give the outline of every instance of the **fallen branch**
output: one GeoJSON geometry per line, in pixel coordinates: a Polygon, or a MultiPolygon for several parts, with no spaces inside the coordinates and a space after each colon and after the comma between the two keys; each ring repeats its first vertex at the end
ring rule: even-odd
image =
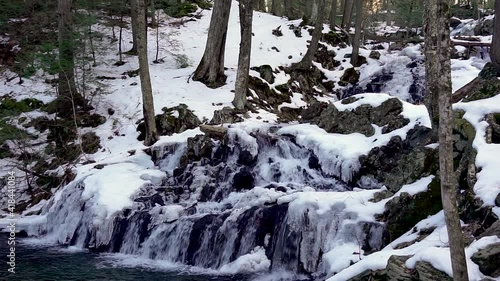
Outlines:
{"type": "Polygon", "coordinates": [[[472,92],[474,88],[476,88],[479,83],[481,83],[481,80],[483,80],[479,77],[477,77],[465,85],[461,88],[456,91],[452,94],[452,98],[451,99],[453,104],[460,101],[466,97],[466,96],[472,92]]]}

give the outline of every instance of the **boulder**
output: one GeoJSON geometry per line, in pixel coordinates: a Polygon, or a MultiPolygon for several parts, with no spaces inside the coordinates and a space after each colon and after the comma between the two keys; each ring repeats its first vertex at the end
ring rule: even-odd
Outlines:
{"type": "MultiPolygon", "coordinates": [[[[181,133],[187,130],[196,128],[201,125],[201,122],[195,114],[184,104],[179,105],[174,107],[168,108],[163,108],[163,113],[155,116],[155,120],[158,132],[161,135],[170,135],[174,133],[181,133]]],[[[138,140],[144,140],[145,136],[145,125],[143,121],[138,125],[137,130],[142,133],[138,136],[138,140]]]]}
{"type": "Polygon", "coordinates": [[[396,239],[411,229],[420,221],[439,212],[442,208],[441,199],[440,185],[438,180],[434,179],[429,186],[427,191],[416,194],[412,196],[405,192],[401,193],[401,195],[392,199],[386,203],[384,213],[379,219],[386,222],[389,236],[392,241],[396,239]]]}
{"type": "Polygon", "coordinates": [[[261,78],[268,82],[269,84],[273,84],[275,80],[272,67],[269,65],[264,65],[257,67],[253,67],[250,69],[259,72],[261,78]]]}
{"type": "Polygon", "coordinates": [[[327,46],[321,45],[320,45],[315,55],[315,61],[321,64],[323,68],[333,71],[337,67],[341,65],[340,61],[338,61],[334,59],[336,55],[335,51],[331,50],[328,50],[327,46]]]}
{"type": "Polygon", "coordinates": [[[249,99],[249,102],[254,104],[264,109],[269,110],[277,110],[279,105],[286,103],[290,103],[291,101],[290,95],[287,93],[280,93],[270,88],[268,83],[264,82],[264,80],[256,77],[250,76],[249,79],[249,88],[254,91],[258,98],[249,99]]]}
{"type": "Polygon", "coordinates": [[[453,281],[453,280],[450,276],[443,272],[434,268],[431,263],[423,261],[418,261],[415,266],[417,280],[422,281],[453,281]]]}
{"type": "Polygon", "coordinates": [[[240,112],[233,108],[229,107],[224,107],[223,109],[214,111],[214,115],[212,119],[209,123],[211,125],[218,125],[228,123],[232,124],[233,123],[242,122],[243,118],[239,116],[240,112]]]}
{"type": "MultiPolygon", "coordinates": [[[[397,99],[389,99],[376,108],[369,105],[361,105],[352,110],[339,111],[335,105],[328,105],[317,103],[313,104],[308,108],[302,111],[302,117],[301,122],[306,123],[313,123],[324,129],[330,133],[338,133],[343,134],[360,133],[371,137],[375,132],[372,123],[383,128],[383,133],[387,133],[407,125],[409,121],[399,114],[403,111],[402,102],[397,99]]],[[[348,104],[356,101],[355,97],[343,99],[342,104],[348,104]]]]}
{"type": "Polygon", "coordinates": [[[494,18],[482,18],[474,28],[474,34],[478,36],[486,36],[493,35],[494,22],[494,18]]]}
{"type": "Polygon", "coordinates": [[[386,269],[387,280],[408,281],[413,281],[414,279],[412,270],[408,269],[405,264],[406,262],[411,256],[400,256],[392,255],[388,260],[386,269]]]}
{"type": "Polygon", "coordinates": [[[378,58],[379,60],[381,55],[380,52],[372,50],[369,55],[369,58],[378,60],[378,58]]]}
{"type": "Polygon", "coordinates": [[[473,254],[471,258],[473,262],[478,265],[481,272],[486,275],[493,277],[500,277],[500,268],[499,264],[500,258],[500,243],[495,243],[490,245],[485,248],[480,250],[473,254]]]}
{"type": "Polygon", "coordinates": [[[360,73],[356,70],[353,68],[349,68],[345,70],[343,75],[341,76],[340,81],[347,83],[353,84],[353,85],[357,83],[358,82],[360,77],[360,73]]]}

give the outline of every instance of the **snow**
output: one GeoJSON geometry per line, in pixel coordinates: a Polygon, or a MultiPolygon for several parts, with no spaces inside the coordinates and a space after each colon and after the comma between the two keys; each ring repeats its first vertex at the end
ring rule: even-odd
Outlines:
{"type": "Polygon", "coordinates": [[[261,271],[269,270],[271,263],[267,257],[265,253],[265,249],[261,247],[256,247],[251,253],[244,255],[240,256],[239,258],[232,262],[221,267],[219,272],[232,274],[239,273],[251,273],[261,271]]]}
{"type": "MultiPolygon", "coordinates": [[[[399,136],[405,140],[407,132],[418,124],[422,126],[430,127],[431,125],[425,106],[421,105],[413,105],[409,103],[403,102],[403,111],[401,115],[410,120],[409,124],[404,127],[385,134],[378,128],[373,136],[369,137],[359,133],[353,133],[348,135],[338,134],[331,134],[320,128],[314,125],[304,124],[285,126],[277,131],[278,134],[285,135],[292,135],[296,136],[297,143],[309,148],[319,157],[323,172],[332,175],[339,176],[344,182],[349,182],[354,174],[360,167],[359,156],[367,154],[372,148],[382,146],[389,142],[393,136],[399,136]],[[332,159],[331,155],[337,156],[332,159]]],[[[386,94],[361,94],[353,96],[359,99],[353,103],[345,105],[338,101],[333,103],[340,111],[351,110],[363,104],[368,104],[374,106],[378,106],[391,97],[386,94]]]]}
{"type": "Polygon", "coordinates": [[[162,179],[166,176],[165,173],[155,169],[148,169],[147,166],[152,167],[152,162],[146,154],[141,154],[139,161],[121,163],[109,165],[97,171],[88,171],[79,173],[79,177],[88,172],[93,173],[85,177],[84,182],[85,188],[82,194],[82,199],[89,200],[92,198],[96,199],[96,203],[94,207],[101,216],[109,218],[115,213],[133,205],[131,198],[138,190],[146,184],[160,184],[162,179]],[[143,161],[147,165],[141,165],[143,161]]]}
{"type": "Polygon", "coordinates": [[[497,168],[500,167],[500,144],[492,144],[486,142],[486,131],[488,124],[484,119],[485,115],[492,113],[500,113],[500,95],[497,95],[492,98],[464,103],[458,103],[453,106],[454,109],[460,109],[466,112],[463,118],[472,124],[477,132],[473,143],[473,147],[477,152],[476,161],[476,165],[478,169],[477,177],[477,181],[474,187],[474,192],[478,198],[482,200],[485,205],[492,206],[494,213],[500,217],[500,207],[496,206],[494,201],[500,190],[500,175],[497,168]]]}
{"type": "MultiPolygon", "coordinates": [[[[88,165],[77,164],[75,170],[77,177],[72,184],[83,180],[84,188],[81,199],[89,201],[95,217],[106,221],[114,214],[133,205],[132,199],[143,187],[160,184],[167,174],[160,171],[143,151],[146,147],[137,140],[137,123],[142,117],[142,101],[139,77],[106,81],[105,93],[94,98],[96,112],[109,118],[105,123],[94,130],[101,139],[102,150],[88,157],[97,163],[88,165]],[[107,113],[108,108],[114,109],[116,113],[110,117],[107,113]],[[106,165],[101,169],[94,169],[96,164],[106,165]]],[[[166,61],[161,64],[150,64],[156,114],[162,113],[162,108],[176,106],[183,102],[202,120],[212,119],[214,111],[231,105],[236,74],[240,36],[237,1],[233,1],[230,18],[225,60],[227,84],[217,89],[210,89],[190,78],[203,54],[211,11],[201,11],[202,18],[178,28],[169,25],[170,19],[163,17],[160,22],[161,44],[160,56],[166,61]],[[175,58],[186,54],[189,67],[181,69],[175,58]]],[[[339,209],[341,214],[349,214],[346,224],[375,221],[375,215],[383,212],[385,203],[404,192],[412,195],[426,190],[433,177],[429,176],[403,187],[394,196],[376,203],[369,201],[381,189],[340,192],[318,192],[306,185],[298,192],[290,194],[258,186],[247,192],[231,193],[219,203],[207,202],[199,206],[199,210],[220,211],[227,203],[240,210],[269,203],[290,203],[290,210],[297,211],[310,207],[315,215],[324,218],[333,209],[339,209]]],[[[359,245],[343,237],[329,242],[324,258],[330,272],[339,272],[327,280],[345,280],[367,269],[384,269],[391,255],[414,255],[406,264],[412,268],[418,260],[429,261],[438,269],[451,274],[447,236],[442,212],[417,223],[416,230],[435,227],[430,236],[403,249],[394,249],[399,243],[417,240],[417,232],[410,231],[380,251],[367,256],[360,252],[359,245]]],[[[337,176],[348,182],[359,167],[358,157],[386,143],[394,136],[406,137],[406,133],[417,125],[431,126],[425,107],[404,102],[402,116],[411,120],[407,126],[384,135],[375,125],[376,134],[370,138],[357,133],[348,135],[330,134],[316,126],[308,124],[289,124],[278,130],[277,135],[294,135],[298,143],[312,150],[319,157],[324,174],[337,176]]],[[[303,31],[300,39],[287,27],[291,23],[298,25],[301,20],[293,21],[254,11],[251,67],[268,64],[274,69],[299,61],[307,49],[308,32],[303,31]],[[271,29],[280,26],[284,36],[278,37],[271,34],[271,29]]],[[[499,216],[500,208],[494,205],[494,200],[500,189],[500,176],[497,171],[500,166],[500,145],[485,143],[486,128],[485,113],[500,112],[500,95],[491,99],[454,105],[454,109],[466,110],[465,118],[476,128],[476,137],[473,144],[477,152],[476,164],[480,170],[474,190],[475,194],[499,216]]],[[[333,103],[340,111],[351,110],[364,104],[376,107],[392,97],[407,99],[409,83],[413,80],[405,65],[422,57],[422,46],[414,45],[394,54],[382,49],[380,61],[367,58],[368,63],[359,68],[361,82],[385,67],[396,76],[385,88],[389,94],[360,94],[354,103],[344,105],[328,93],[318,100],[333,103]]],[[[250,113],[245,122],[228,126],[229,137],[256,156],[259,151],[256,138],[252,134],[260,131],[269,132],[270,127],[276,125],[277,114],[259,109],[250,113]]],[[[20,85],[17,78],[0,86],[0,93],[10,93],[17,100],[29,97],[48,103],[56,97],[56,91],[43,80],[54,77],[40,71],[20,85]]],[[[106,52],[97,54],[99,63],[94,69],[97,75],[121,78],[121,73],[139,68],[136,57],[123,56],[126,64],[119,67],[111,65],[118,60],[116,54],[117,44],[107,42],[106,52]]],[[[259,247],[222,267],[217,273],[257,272],[266,270],[271,266],[264,249],[259,247]]],[[[486,61],[474,57],[468,60],[452,60],[452,78],[454,91],[475,78],[486,61]]],[[[155,206],[150,211],[155,224],[175,221],[181,217],[185,207],[178,203],[166,206],[155,206]]],[[[330,81],[338,81],[344,70],[353,66],[343,57],[352,51],[350,47],[343,49],[326,46],[336,52],[336,60],[341,61],[341,67],[331,71],[322,68],[320,64],[314,63],[330,81]]],[[[471,281],[484,277],[469,257],[476,251],[500,240],[495,237],[486,237],[472,243],[466,250],[471,281]]],[[[152,149],[160,149],[169,145],[184,145],[189,138],[203,133],[198,128],[169,136],[162,136],[152,149]]],[[[135,266],[145,263],[152,267],[174,268],[179,265],[124,255],[122,263],[135,266]]],[[[18,223],[24,228],[48,223],[46,215],[19,218],[18,223]]],[[[46,203],[47,209],[66,199],[64,192],[79,190],[70,184],[56,193],[53,199],[46,203]]],[[[291,102],[280,105],[299,109],[307,104],[301,94],[293,92],[291,102]]],[[[149,29],[149,60],[154,60],[156,30],[149,29]]],[[[291,77],[279,70],[271,87],[286,83],[291,77]]],[[[463,35],[471,30],[476,22],[464,21],[460,31],[463,35]]],[[[109,27],[97,23],[92,29],[110,35],[109,27]]],[[[173,171],[177,159],[168,159],[164,170],[173,171]]],[[[16,75],[6,70],[0,73],[0,80],[6,80],[16,75]]],[[[124,30],[125,51],[131,39],[130,30],[124,30]]],[[[59,220],[69,227],[77,215],[59,220]]],[[[43,116],[41,112],[25,113],[28,119],[43,116]]],[[[361,55],[368,57],[370,50],[360,49],[361,55]]],[[[4,227],[8,221],[1,219],[0,226],[4,227]]],[[[106,231],[107,224],[96,224],[106,231]]],[[[436,149],[438,144],[431,144],[427,148],[436,149]]]]}

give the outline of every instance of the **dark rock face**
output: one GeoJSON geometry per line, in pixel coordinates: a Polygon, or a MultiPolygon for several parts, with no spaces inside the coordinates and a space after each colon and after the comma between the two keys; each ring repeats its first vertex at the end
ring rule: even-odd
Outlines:
{"type": "Polygon", "coordinates": [[[474,28],[474,34],[477,35],[482,36],[486,36],[493,35],[494,23],[494,19],[492,18],[487,18],[489,19],[484,18],[479,21],[479,22],[474,28]]]}
{"type": "Polygon", "coordinates": [[[254,184],[254,178],[252,174],[252,173],[245,169],[241,169],[239,172],[234,175],[233,180],[233,188],[237,191],[244,190],[248,190],[252,189],[255,185],[254,184]]]}
{"type": "Polygon", "coordinates": [[[462,23],[463,22],[459,19],[455,17],[451,17],[453,18],[450,18],[450,27],[454,29],[462,23]]]}
{"type": "Polygon", "coordinates": [[[471,258],[473,262],[479,265],[480,271],[484,274],[495,278],[500,276],[500,268],[499,264],[500,258],[500,243],[495,243],[473,254],[471,258]]]}
{"type": "Polygon", "coordinates": [[[252,155],[249,151],[245,150],[241,152],[240,153],[238,157],[237,163],[243,165],[250,166],[256,163],[257,158],[252,155]]]}
{"type": "Polygon", "coordinates": [[[417,276],[418,280],[425,281],[442,281],[440,280],[447,281],[453,281],[453,280],[450,276],[443,272],[434,268],[429,262],[419,261],[415,264],[415,268],[417,272],[417,276]]]}
{"type": "Polygon", "coordinates": [[[399,237],[415,226],[415,224],[431,215],[433,215],[442,210],[441,197],[439,181],[433,180],[429,186],[427,191],[411,196],[407,193],[403,193],[398,197],[396,197],[388,202],[385,207],[385,211],[380,219],[388,224],[388,230],[391,240],[391,241],[399,237]]]}
{"type": "Polygon", "coordinates": [[[437,153],[435,150],[426,148],[423,146],[434,142],[435,137],[430,129],[418,126],[409,131],[407,139],[403,141],[400,137],[393,137],[386,146],[373,148],[366,156],[362,156],[360,160],[362,167],[359,174],[371,175],[380,182],[383,182],[391,192],[395,192],[400,189],[402,185],[409,184],[420,178],[434,173],[437,169],[437,153]]]}

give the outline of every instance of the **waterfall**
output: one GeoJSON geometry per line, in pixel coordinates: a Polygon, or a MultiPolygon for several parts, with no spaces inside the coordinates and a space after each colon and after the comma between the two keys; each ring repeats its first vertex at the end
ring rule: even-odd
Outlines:
{"type": "MultiPolygon", "coordinates": [[[[322,163],[336,163],[332,166],[343,166],[337,155],[323,153],[306,145],[295,137],[273,128],[262,130],[230,129],[229,140],[217,141],[200,135],[184,143],[166,143],[152,149],[154,163],[141,153],[126,163],[111,163],[100,170],[90,167],[73,182],[60,190],[43,211],[46,218],[45,226],[41,226],[37,234],[55,242],[99,251],[138,255],[144,258],[231,272],[232,268],[250,260],[254,267],[269,267],[273,270],[284,270],[304,274],[328,274],[335,267],[357,261],[363,250],[382,249],[385,227],[371,218],[359,215],[351,208],[365,203],[375,190],[367,190],[344,197],[353,187],[342,181],[340,175],[328,170],[333,167],[322,167],[322,163]],[[87,184],[111,184],[100,178],[109,171],[116,173],[112,177],[134,176],[140,179],[129,203],[118,195],[113,199],[106,201],[98,187],[92,187],[87,184]],[[339,247],[352,253],[342,256],[335,254],[339,247]]],[[[131,189],[124,185],[123,190],[131,189]]]]}

